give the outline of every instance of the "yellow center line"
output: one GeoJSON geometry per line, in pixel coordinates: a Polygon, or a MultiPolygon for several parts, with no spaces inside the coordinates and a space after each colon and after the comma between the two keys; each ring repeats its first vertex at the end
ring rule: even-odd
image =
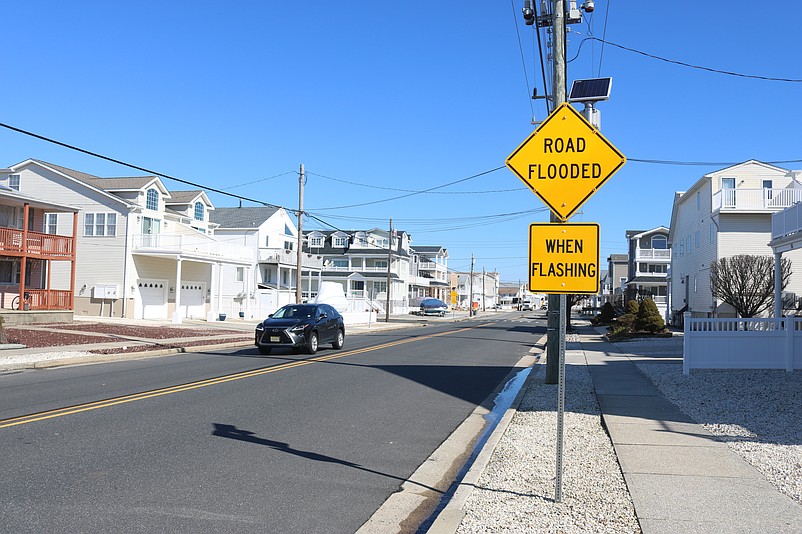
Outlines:
{"type": "Polygon", "coordinates": [[[334,354],[316,357],[238,373],[132,394],[61,408],[36,413],[7,419],[0,420],[0,429],[64,416],[162,396],[262,375],[341,358],[414,342],[459,333],[485,325],[476,325],[461,329],[388,342],[359,349],[355,349],[334,354]]]}

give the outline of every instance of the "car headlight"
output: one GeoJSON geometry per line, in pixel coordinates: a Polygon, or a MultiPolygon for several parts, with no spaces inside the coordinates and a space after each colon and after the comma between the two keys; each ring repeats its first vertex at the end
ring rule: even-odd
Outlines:
{"type": "Polygon", "coordinates": [[[264,330],[264,326],[260,323],[261,324],[257,324],[255,328],[257,330],[264,330]]]}
{"type": "Polygon", "coordinates": [[[304,324],[300,324],[294,326],[289,329],[290,332],[297,333],[303,332],[309,325],[304,324]]]}

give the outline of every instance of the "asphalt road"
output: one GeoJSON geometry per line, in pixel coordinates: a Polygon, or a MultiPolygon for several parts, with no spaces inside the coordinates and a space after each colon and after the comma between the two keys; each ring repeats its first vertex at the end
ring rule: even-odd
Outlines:
{"type": "Polygon", "coordinates": [[[533,313],[511,313],[467,321],[347,337],[344,350],[322,349],[315,357],[289,354],[257,355],[254,350],[222,351],[116,363],[0,375],[0,442],[5,468],[0,481],[0,532],[354,532],[488,395],[495,390],[546,329],[533,313]]]}

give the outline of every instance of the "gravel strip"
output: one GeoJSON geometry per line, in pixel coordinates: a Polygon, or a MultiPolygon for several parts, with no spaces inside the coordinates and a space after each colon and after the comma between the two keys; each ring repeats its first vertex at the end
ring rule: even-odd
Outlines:
{"type": "Polygon", "coordinates": [[[787,372],[782,370],[692,370],[689,376],[682,375],[682,364],[637,363],[638,367],[656,384],[665,397],[723,441],[727,442],[728,447],[755,467],[782,492],[802,504],[802,371],[787,372]]]}
{"type": "Polygon", "coordinates": [[[590,375],[585,365],[566,365],[566,407],[564,423],[563,499],[561,503],[553,503],[556,465],[556,420],[557,386],[544,384],[545,365],[539,364],[517,411],[495,450],[490,461],[465,506],[467,512],[457,533],[496,532],[639,533],[640,528],[610,440],[600,424],[600,414],[590,375]]]}

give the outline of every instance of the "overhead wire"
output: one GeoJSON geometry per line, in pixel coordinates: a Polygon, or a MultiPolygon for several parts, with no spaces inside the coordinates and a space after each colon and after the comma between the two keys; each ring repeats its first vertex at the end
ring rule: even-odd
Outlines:
{"type": "Polygon", "coordinates": [[[518,18],[515,9],[514,0],[511,0],[512,13],[516,30],[522,65],[526,84],[527,92],[527,97],[533,119],[535,114],[533,101],[532,98],[533,95],[530,87],[523,48],[518,22],[518,18]]]}

